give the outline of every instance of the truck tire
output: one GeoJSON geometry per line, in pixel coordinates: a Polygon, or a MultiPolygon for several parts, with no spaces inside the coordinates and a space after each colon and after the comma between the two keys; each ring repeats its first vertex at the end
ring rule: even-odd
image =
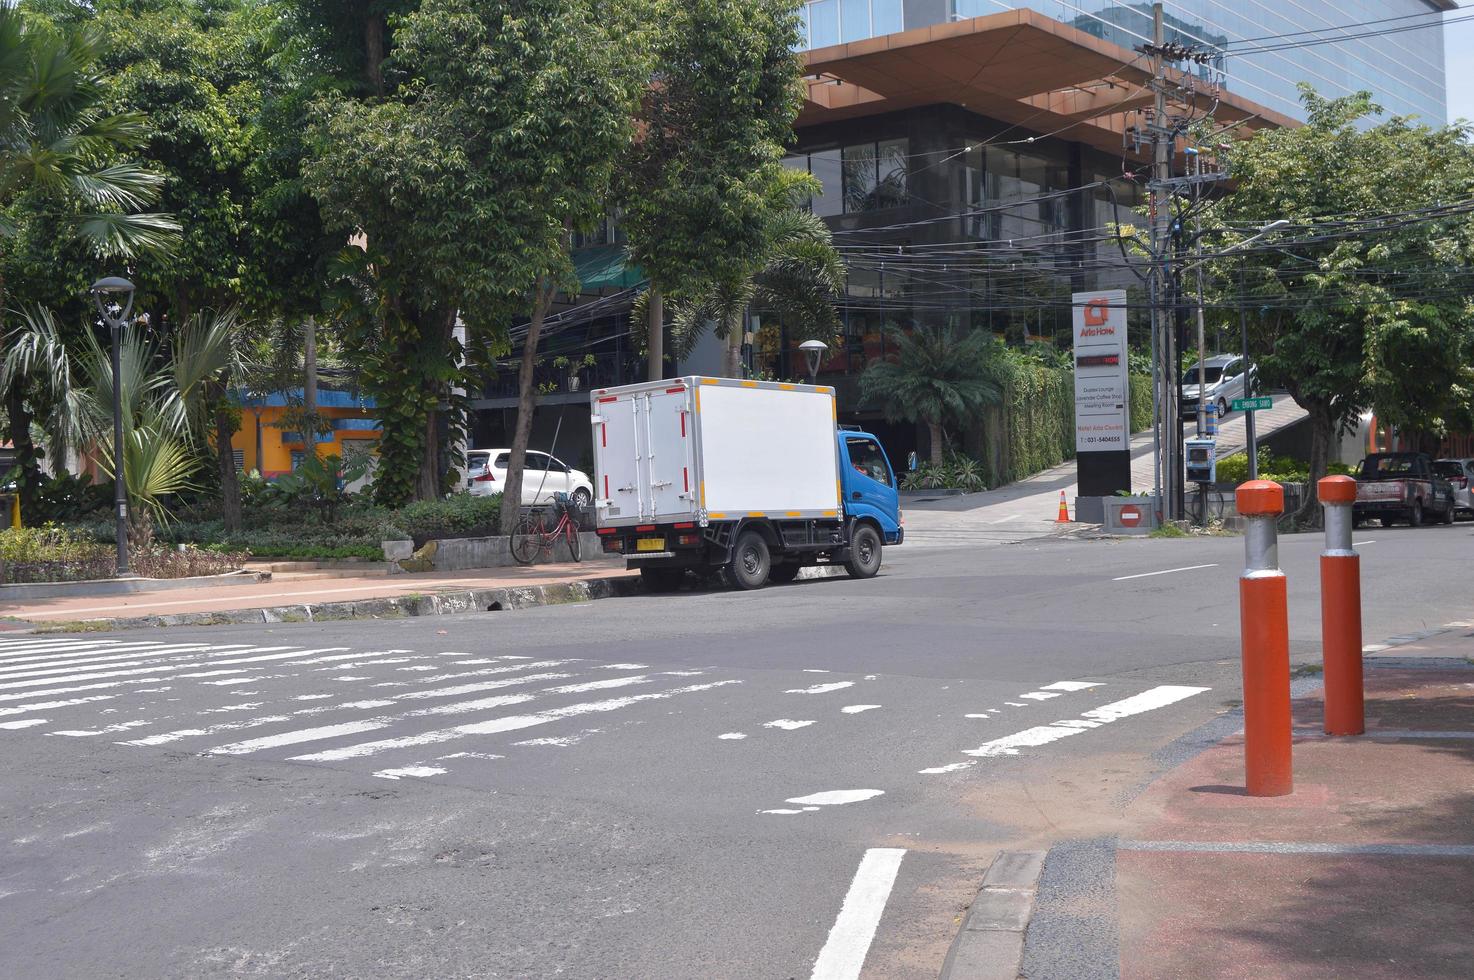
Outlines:
{"type": "Polygon", "coordinates": [[[669,567],[641,567],[640,572],[640,577],[647,591],[654,593],[667,593],[677,591],[683,583],[686,569],[669,567]]]}
{"type": "Polygon", "coordinates": [[[1421,499],[1416,499],[1408,512],[1407,517],[1408,525],[1413,528],[1420,527],[1423,523],[1424,513],[1421,499]]]}
{"type": "Polygon", "coordinates": [[[1456,508],[1451,500],[1441,516],[1440,522],[1445,525],[1451,525],[1455,522],[1456,512],[1456,508]]]}
{"type": "Polygon", "coordinates": [[[803,566],[796,562],[780,562],[772,565],[769,574],[770,583],[785,584],[795,581],[803,566]]]}
{"type": "Polygon", "coordinates": [[[879,533],[871,526],[867,524],[858,527],[854,533],[850,549],[850,557],[844,565],[850,577],[859,579],[872,577],[877,574],[881,566],[882,556],[882,543],[879,533]]]}
{"type": "Polygon", "coordinates": [[[752,590],[762,588],[768,581],[772,565],[770,552],[762,535],[754,531],[746,531],[738,537],[728,570],[731,581],[737,589],[752,590]]]}

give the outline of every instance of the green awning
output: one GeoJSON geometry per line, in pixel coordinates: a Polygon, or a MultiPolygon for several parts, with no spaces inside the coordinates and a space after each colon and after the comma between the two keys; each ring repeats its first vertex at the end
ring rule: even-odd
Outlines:
{"type": "Polygon", "coordinates": [[[606,245],[578,250],[571,256],[584,293],[595,292],[607,288],[626,288],[639,284],[645,278],[639,269],[627,263],[625,249],[623,245],[606,245]]]}

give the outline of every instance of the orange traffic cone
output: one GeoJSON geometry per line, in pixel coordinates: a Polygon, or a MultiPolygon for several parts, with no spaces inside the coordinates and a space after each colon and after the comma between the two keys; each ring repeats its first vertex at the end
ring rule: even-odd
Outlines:
{"type": "Polygon", "coordinates": [[[1056,523],[1071,523],[1067,507],[1065,490],[1060,491],[1059,509],[1056,523]]]}

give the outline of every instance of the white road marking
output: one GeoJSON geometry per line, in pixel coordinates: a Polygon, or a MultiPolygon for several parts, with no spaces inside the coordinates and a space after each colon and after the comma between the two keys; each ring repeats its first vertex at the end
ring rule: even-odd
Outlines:
{"type": "Polygon", "coordinates": [[[591,729],[573,735],[557,737],[548,737],[525,740],[512,743],[513,745],[532,747],[543,746],[566,747],[576,744],[591,735],[599,733],[603,730],[591,729]]]}
{"type": "Polygon", "coordinates": [[[447,760],[465,758],[469,758],[491,760],[504,759],[505,755],[468,751],[453,753],[438,757],[439,760],[447,760]]]}
{"type": "Polygon", "coordinates": [[[757,812],[763,815],[795,815],[807,812],[817,811],[819,807],[804,807],[799,809],[781,808],[761,810],[757,812]]]}
{"type": "Polygon", "coordinates": [[[816,720],[801,720],[779,719],[764,723],[763,728],[775,728],[785,730],[796,730],[816,723],[816,720]]]}
{"type": "Polygon", "coordinates": [[[1038,747],[1101,725],[1167,706],[1208,690],[1209,688],[1165,685],[1083,713],[1080,719],[1071,719],[1029,729],[987,742],[975,749],[965,750],[963,754],[983,758],[1017,754],[1021,748],[1038,747]]]}
{"type": "Polygon", "coordinates": [[[0,717],[18,714],[23,714],[41,710],[45,710],[113,699],[118,695],[96,695],[87,697],[55,701],[49,701],[0,709],[0,717]]]}
{"type": "MultiPolygon", "coordinates": [[[[248,657],[237,657],[207,660],[181,664],[172,664],[88,673],[72,674],[62,677],[39,678],[22,681],[0,682],[0,690],[7,690],[58,683],[70,683],[89,680],[97,680],[199,668],[266,661],[300,655],[300,651],[291,653],[248,657]]],[[[278,646],[256,649],[283,649],[278,646]]]]}
{"type": "Polygon", "coordinates": [[[1361,541],[1354,541],[1353,544],[1354,547],[1358,546],[1362,546],[1369,545],[1377,543],[1376,538],[1371,540],[1361,541]]]}
{"type": "Polygon", "coordinates": [[[1041,686],[1040,690],[1048,691],[1053,690],[1072,692],[1084,690],[1103,685],[1099,682],[1067,681],[1062,681],[1041,686]]]}
{"type": "Polygon", "coordinates": [[[149,720],[136,720],[132,721],[116,724],[93,730],[61,730],[47,733],[54,736],[85,737],[117,733],[152,724],[149,720]]]}
{"type": "Polygon", "coordinates": [[[116,647],[93,650],[47,652],[0,662],[0,673],[11,674],[17,671],[50,667],[65,667],[90,663],[99,663],[137,658],[142,659],[153,659],[170,651],[206,649],[206,644],[178,644],[167,646],[160,644],[146,644],[134,649],[116,647]]]}
{"type": "Polygon", "coordinates": [[[1061,696],[1060,693],[1054,692],[1038,691],[1034,691],[1018,695],[1022,698],[1038,701],[1042,701],[1052,699],[1061,696]]]}
{"type": "Polygon", "coordinates": [[[841,707],[841,712],[848,714],[855,714],[870,710],[882,708],[882,705],[872,704],[859,704],[841,707]]]}
{"type": "Polygon", "coordinates": [[[49,719],[41,718],[43,719],[33,719],[5,722],[0,722],[0,729],[13,730],[23,729],[45,724],[49,723],[49,719]]]}
{"type": "Polygon", "coordinates": [[[381,682],[374,686],[406,687],[466,678],[491,676],[522,671],[560,667],[579,661],[573,660],[556,660],[552,661],[527,662],[518,664],[475,671],[469,671],[434,675],[399,681],[381,682]]]}
{"type": "Polygon", "coordinates": [[[976,762],[959,762],[941,766],[920,770],[918,774],[943,774],[967,769],[976,765],[976,762]]]}
{"type": "Polygon", "coordinates": [[[1218,567],[1218,563],[1209,563],[1138,574],[1123,576],[1114,578],[1113,581],[1124,581],[1175,573],[1209,568],[1218,567]]]}
{"type": "Polygon", "coordinates": [[[1024,703],[1020,702],[1004,702],[1008,706],[1023,707],[1028,705],[1024,703]]]}
{"type": "Polygon", "coordinates": [[[439,767],[421,765],[390,769],[386,769],[374,772],[374,777],[396,780],[407,777],[416,778],[423,778],[447,773],[449,771],[439,767]]]}
{"type": "Polygon", "coordinates": [[[208,755],[243,755],[267,749],[342,736],[360,734],[388,727],[388,722],[369,720],[287,732],[255,739],[219,746],[206,751],[208,755]]]}
{"type": "Polygon", "coordinates": [[[833,806],[865,801],[884,794],[884,791],[876,789],[858,789],[854,790],[838,790],[821,792],[801,797],[789,798],[785,802],[803,806],[833,806]]]}
{"type": "Polygon", "coordinates": [[[963,715],[965,718],[974,719],[986,719],[992,716],[986,713],[971,713],[963,715]]]}
{"type": "Polygon", "coordinates": [[[844,689],[854,686],[854,681],[841,681],[814,685],[807,688],[791,689],[783,692],[789,694],[822,694],[844,689]]]}
{"type": "Polygon", "coordinates": [[[718,739],[726,740],[739,740],[746,739],[747,735],[745,733],[737,732],[730,732],[717,735],[718,739]]]}
{"type": "Polygon", "coordinates": [[[200,652],[214,649],[206,645],[176,646],[166,651],[143,651],[59,662],[39,662],[0,668],[0,683],[14,679],[47,675],[69,675],[89,671],[117,669],[144,665],[150,663],[159,663],[191,657],[200,652]]]}
{"type": "Polygon", "coordinates": [[[867,851],[845,897],[840,911],[811,974],[811,980],[855,980],[859,977],[906,850],[895,848],[875,848],[867,851]]]}
{"type": "Polygon", "coordinates": [[[298,661],[290,661],[291,665],[314,665],[324,663],[334,663],[368,657],[391,656],[414,653],[408,650],[393,649],[391,650],[356,652],[311,658],[298,661]]]}
{"type": "Polygon", "coordinates": [[[397,699],[416,699],[451,696],[473,693],[546,680],[565,679],[576,675],[565,673],[542,673],[509,678],[486,682],[393,695],[397,699]]]}
{"type": "Polygon", "coordinates": [[[671,698],[682,694],[702,692],[725,686],[743,683],[736,678],[601,701],[576,704],[527,715],[509,716],[398,738],[366,742],[311,754],[292,757],[293,761],[336,761],[373,755],[386,750],[446,742],[474,735],[497,734],[532,727],[586,714],[615,711],[636,703],[671,698]]]}

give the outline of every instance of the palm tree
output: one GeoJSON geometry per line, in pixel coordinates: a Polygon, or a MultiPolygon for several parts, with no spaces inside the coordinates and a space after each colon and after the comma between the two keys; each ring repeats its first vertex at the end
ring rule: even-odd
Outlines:
{"type": "Polygon", "coordinates": [[[930,438],[930,462],[934,467],[942,464],[946,428],[949,423],[962,425],[979,412],[1001,402],[1009,370],[1001,346],[987,331],[975,330],[960,334],[952,327],[921,327],[907,334],[893,325],[888,327],[885,335],[896,347],[894,358],[873,362],[860,377],[861,404],[878,404],[889,421],[923,422],[928,426],[930,438]]]}
{"type": "MultiPolygon", "coordinates": [[[[166,250],[177,240],[179,225],[169,215],[141,212],[158,198],[163,177],[121,157],[142,145],[148,130],[137,113],[109,114],[103,108],[102,33],[92,25],[66,28],[32,19],[6,3],[0,6],[0,251],[18,229],[2,215],[24,198],[38,207],[54,206],[58,218],[100,257],[123,257],[166,250]]],[[[35,505],[40,483],[38,452],[29,433],[33,419],[50,411],[37,405],[54,380],[54,349],[43,344],[22,355],[7,335],[0,393],[8,418],[10,439],[17,452],[23,511],[35,505]]],[[[0,274],[0,311],[7,303],[4,277],[0,274]]]]}
{"type": "MultiPolygon", "coordinates": [[[[202,465],[210,422],[209,397],[221,378],[245,373],[235,346],[239,320],[235,310],[218,313],[196,313],[176,329],[167,348],[140,323],[126,330],[120,340],[120,390],[124,433],[122,461],[125,485],[130,501],[131,533],[140,544],[150,540],[154,522],[167,522],[166,498],[191,488],[190,477],[202,465]]],[[[44,421],[56,444],[92,450],[109,477],[115,466],[112,433],[114,379],[108,351],[91,331],[84,332],[82,343],[69,349],[62,343],[53,313],[42,308],[22,312],[23,324],[7,336],[14,349],[0,372],[0,387],[12,381],[12,374],[24,376],[45,392],[48,411],[44,421]]]]}
{"type": "MultiPolygon", "coordinates": [[[[746,313],[751,308],[773,312],[796,340],[832,338],[840,326],[832,300],[845,286],[846,272],[842,258],[832,244],[831,233],[823,219],[800,207],[784,207],[773,214],[766,231],[766,246],[746,279],[735,283],[697,283],[675,292],[665,304],[671,315],[671,355],[677,358],[687,358],[708,329],[727,342],[725,373],[735,378],[741,374],[740,350],[746,313]]],[[[647,322],[648,292],[637,298],[630,319],[634,329],[647,322]]]]}

